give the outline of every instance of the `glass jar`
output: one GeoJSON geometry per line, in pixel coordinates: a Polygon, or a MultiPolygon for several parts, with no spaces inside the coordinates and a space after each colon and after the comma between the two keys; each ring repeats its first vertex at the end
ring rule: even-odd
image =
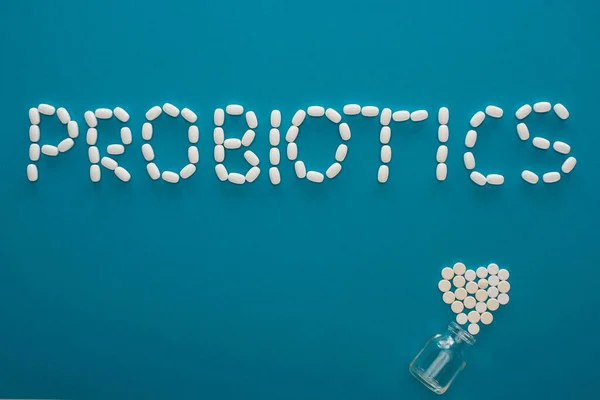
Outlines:
{"type": "Polygon", "coordinates": [[[451,322],[446,332],[442,334],[438,334],[432,337],[425,345],[410,364],[409,372],[428,388],[437,394],[444,394],[458,374],[463,370],[466,365],[464,358],[464,351],[475,343],[475,338],[469,333],[463,329],[455,322],[451,322]]]}

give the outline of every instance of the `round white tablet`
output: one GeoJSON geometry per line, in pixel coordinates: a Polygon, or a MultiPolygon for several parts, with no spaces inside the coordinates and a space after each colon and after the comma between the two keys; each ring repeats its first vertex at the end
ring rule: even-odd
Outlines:
{"type": "Polygon", "coordinates": [[[481,314],[481,318],[480,319],[483,325],[489,325],[492,323],[493,319],[493,315],[489,312],[485,312],[481,314]]]}
{"type": "Polygon", "coordinates": [[[499,292],[498,288],[496,287],[489,287],[487,290],[488,297],[492,298],[496,298],[498,296],[499,292]]]}
{"type": "Polygon", "coordinates": [[[461,275],[465,274],[466,270],[466,268],[465,264],[461,262],[458,262],[454,264],[453,269],[455,274],[457,275],[461,275]]]}
{"type": "Polygon", "coordinates": [[[499,270],[498,275],[499,279],[504,281],[509,279],[510,274],[508,270],[504,269],[500,269],[502,270],[499,270]]]}
{"type": "Polygon", "coordinates": [[[456,315],[456,322],[461,325],[465,325],[468,321],[468,317],[465,313],[461,313],[456,315]]]}
{"type": "Polygon", "coordinates": [[[477,267],[476,273],[479,278],[485,278],[489,275],[488,274],[487,268],[483,267],[479,267],[478,269],[477,267]]]}
{"type": "Polygon", "coordinates": [[[509,295],[505,293],[500,293],[498,297],[498,302],[500,305],[504,305],[508,304],[508,303],[510,299],[509,295]]]}
{"type": "Polygon", "coordinates": [[[479,313],[481,314],[487,311],[487,308],[486,303],[482,302],[478,302],[476,305],[475,310],[479,313]]]}
{"type": "Polygon", "coordinates": [[[446,280],[440,280],[438,284],[438,287],[440,291],[445,292],[449,291],[451,287],[451,285],[450,281],[446,280]]]}
{"type": "Polygon", "coordinates": [[[499,267],[498,265],[494,263],[490,263],[487,268],[489,274],[492,275],[497,275],[499,271],[499,267]]]}
{"type": "Polygon", "coordinates": [[[497,286],[498,285],[500,281],[497,275],[493,275],[488,278],[488,284],[493,287],[497,286]]]}
{"type": "Polygon", "coordinates": [[[477,335],[479,333],[480,329],[480,327],[476,324],[470,324],[468,327],[468,332],[473,335],[477,335]]]}
{"type": "Polygon", "coordinates": [[[457,314],[461,313],[464,309],[463,303],[459,301],[456,301],[452,303],[451,308],[453,312],[457,314]]]}
{"type": "Polygon", "coordinates": [[[473,323],[474,324],[478,323],[480,320],[480,314],[476,311],[471,311],[470,313],[469,311],[468,318],[469,322],[473,323]]]}
{"type": "Polygon", "coordinates": [[[488,280],[484,278],[478,281],[478,286],[482,289],[487,289],[489,285],[488,280]]]}
{"type": "Polygon", "coordinates": [[[476,305],[476,300],[474,297],[470,296],[469,296],[465,298],[463,302],[465,307],[469,309],[473,309],[476,305]]]}
{"type": "Polygon", "coordinates": [[[467,270],[464,275],[465,279],[468,281],[473,281],[477,278],[476,273],[474,270],[467,270]]]}
{"type": "Polygon", "coordinates": [[[462,288],[458,288],[454,293],[457,300],[464,300],[467,296],[467,292],[464,288],[460,287],[462,288]]]}
{"type": "Polygon", "coordinates": [[[510,290],[510,283],[507,281],[501,281],[498,285],[498,289],[500,293],[508,293],[510,290]]]}
{"type": "Polygon", "coordinates": [[[479,302],[482,302],[488,299],[487,291],[482,289],[481,289],[476,292],[475,297],[479,302]]]}
{"type": "Polygon", "coordinates": [[[441,274],[443,278],[447,280],[451,280],[454,276],[454,272],[452,268],[446,267],[444,269],[443,267],[441,274]]]}
{"type": "Polygon", "coordinates": [[[458,288],[462,288],[465,284],[465,279],[464,277],[459,275],[454,277],[452,283],[453,281],[454,286],[458,288]]]}
{"type": "Polygon", "coordinates": [[[495,311],[498,310],[500,304],[498,300],[494,298],[490,298],[486,303],[487,307],[487,309],[491,311],[495,311]]]}
{"type": "Polygon", "coordinates": [[[451,304],[456,300],[453,292],[447,291],[449,292],[445,292],[442,297],[443,302],[447,304],[451,304]]]}
{"type": "Polygon", "coordinates": [[[472,282],[467,282],[466,287],[466,291],[470,294],[475,294],[479,288],[478,284],[474,282],[470,281],[472,282]]]}

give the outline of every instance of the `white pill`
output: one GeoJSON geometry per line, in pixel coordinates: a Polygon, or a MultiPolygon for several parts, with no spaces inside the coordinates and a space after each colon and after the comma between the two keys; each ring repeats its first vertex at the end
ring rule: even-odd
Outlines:
{"type": "Polygon", "coordinates": [[[452,268],[446,267],[442,269],[441,274],[443,278],[447,280],[451,280],[454,276],[454,272],[452,268]]]}
{"type": "Polygon", "coordinates": [[[100,160],[100,155],[98,147],[94,146],[90,146],[88,149],[88,156],[90,163],[95,164],[97,164],[100,160]]]}
{"type": "Polygon", "coordinates": [[[269,142],[271,145],[272,146],[278,146],[280,142],[280,133],[279,129],[273,128],[271,128],[269,134],[269,142]]]}
{"type": "Polygon", "coordinates": [[[462,302],[458,301],[454,301],[451,306],[451,310],[455,313],[458,314],[463,312],[464,308],[464,306],[462,302]]]}
{"type": "Polygon", "coordinates": [[[453,265],[453,270],[456,275],[464,275],[466,272],[466,268],[465,264],[461,262],[458,262],[453,265]]]}
{"type": "Polygon", "coordinates": [[[472,148],[475,146],[477,139],[477,132],[474,130],[469,130],[466,135],[465,139],[465,143],[466,147],[471,148],[472,148]]]}
{"type": "Polygon", "coordinates": [[[78,137],[79,135],[79,127],[77,122],[72,120],[67,124],[67,128],[68,134],[70,137],[74,139],[78,137]]]}
{"type": "Polygon", "coordinates": [[[476,305],[476,299],[472,296],[467,296],[463,301],[465,308],[469,309],[473,309],[476,305]]]}
{"type": "Polygon", "coordinates": [[[493,319],[493,315],[489,312],[486,311],[481,314],[481,320],[482,324],[486,325],[490,325],[492,323],[493,319]]]}
{"type": "Polygon", "coordinates": [[[470,324],[468,327],[468,332],[472,335],[476,335],[480,332],[480,328],[479,325],[475,324],[470,324]]]}
{"type": "Polygon", "coordinates": [[[482,289],[480,289],[476,292],[475,297],[479,302],[481,302],[487,300],[488,294],[487,296],[487,291],[482,289]]]}
{"type": "Polygon", "coordinates": [[[38,109],[39,113],[45,115],[50,116],[54,115],[54,114],[56,110],[54,106],[47,104],[40,104],[38,107],[38,109]]]}
{"type": "Polygon", "coordinates": [[[477,302],[477,303],[475,307],[476,313],[477,311],[480,315],[481,314],[487,311],[487,307],[485,302],[477,302]]]}
{"type": "Polygon", "coordinates": [[[40,157],[41,149],[40,151],[40,146],[36,143],[32,143],[29,148],[29,157],[31,161],[38,161],[40,157]]]}
{"type": "Polygon", "coordinates": [[[438,282],[438,289],[442,292],[446,292],[450,290],[451,288],[451,282],[448,280],[443,279],[438,282]]]}
{"type": "Polygon", "coordinates": [[[252,183],[253,182],[257,179],[260,174],[261,171],[259,167],[255,166],[254,166],[247,172],[245,176],[246,182],[252,183]]]}
{"type": "Polygon", "coordinates": [[[438,128],[438,138],[439,142],[444,143],[445,143],[448,141],[449,137],[449,129],[447,125],[440,125],[438,128]]]}
{"type": "Polygon", "coordinates": [[[519,138],[523,141],[525,141],[529,139],[530,135],[527,125],[524,123],[519,123],[517,126],[517,131],[519,138]]]}
{"type": "Polygon", "coordinates": [[[403,122],[409,120],[411,115],[409,111],[405,110],[401,110],[394,112],[392,115],[392,119],[396,122],[403,122]]]}
{"type": "Polygon", "coordinates": [[[91,181],[95,183],[100,181],[101,177],[101,171],[99,166],[95,164],[90,166],[90,177],[91,181]]]}
{"type": "Polygon", "coordinates": [[[566,174],[570,173],[574,168],[576,165],[577,161],[575,157],[570,157],[562,164],[561,168],[562,172],[566,174]]]}
{"type": "Polygon", "coordinates": [[[269,160],[272,166],[273,165],[278,165],[280,162],[280,152],[278,148],[273,147],[273,148],[270,149],[269,156],[269,160]]]}
{"type": "Polygon", "coordinates": [[[228,176],[228,181],[232,183],[238,185],[244,184],[246,180],[244,175],[237,173],[233,172],[235,173],[229,173],[228,176]]]}
{"type": "Polygon", "coordinates": [[[114,172],[118,179],[119,179],[124,182],[128,182],[131,178],[131,176],[129,172],[125,169],[123,167],[119,166],[114,171],[114,172]]]}
{"type": "Polygon", "coordinates": [[[537,182],[538,184],[539,178],[536,174],[531,171],[527,170],[524,170],[521,175],[522,179],[531,184],[536,184],[537,182]]]}
{"type": "Polygon", "coordinates": [[[499,107],[492,105],[490,105],[486,107],[485,112],[488,116],[495,118],[501,118],[503,115],[503,110],[499,107]]]}
{"type": "Polygon", "coordinates": [[[153,135],[153,127],[151,123],[147,122],[145,122],[142,127],[142,138],[147,141],[151,140],[153,135]]]}
{"type": "Polygon", "coordinates": [[[175,184],[179,182],[180,178],[179,174],[169,171],[163,171],[161,176],[164,181],[170,183],[175,184]]]}
{"type": "Polygon", "coordinates": [[[251,129],[248,129],[244,134],[242,137],[241,142],[242,145],[246,147],[249,147],[252,143],[254,141],[255,135],[255,131],[251,129]]]}
{"type": "Polygon", "coordinates": [[[449,109],[446,107],[441,107],[438,112],[438,121],[440,125],[447,125],[449,121],[449,109]]]}
{"type": "Polygon", "coordinates": [[[325,115],[325,111],[324,107],[320,106],[309,106],[307,109],[307,114],[312,117],[321,117],[325,115]]]}
{"type": "Polygon", "coordinates": [[[65,108],[61,107],[56,110],[56,112],[57,116],[61,123],[65,124],[65,125],[69,123],[71,120],[70,116],[68,112],[65,108]]]}
{"type": "Polygon", "coordinates": [[[336,150],[335,157],[336,161],[341,162],[343,162],[347,155],[348,149],[347,145],[343,144],[340,144],[336,150]]]}
{"type": "Polygon", "coordinates": [[[130,116],[124,109],[120,107],[116,107],[113,111],[114,116],[120,121],[124,123],[128,122],[130,118],[130,116]]]}
{"type": "Polygon", "coordinates": [[[549,172],[544,174],[543,174],[542,178],[545,183],[555,183],[559,181],[561,177],[559,173],[557,172],[549,172]]]}
{"type": "Polygon", "coordinates": [[[379,108],[375,106],[363,106],[361,110],[361,114],[366,117],[374,117],[378,115],[379,113],[379,108]]]}
{"type": "Polygon", "coordinates": [[[144,144],[143,144],[141,148],[144,159],[149,162],[154,160],[155,155],[153,149],[153,148],[150,144],[146,143],[144,144]]]}
{"type": "Polygon", "coordinates": [[[495,298],[491,298],[486,301],[487,309],[491,311],[495,311],[498,310],[500,304],[498,300],[495,298]]]}
{"type": "Polygon", "coordinates": [[[475,128],[479,127],[483,122],[484,121],[486,116],[484,112],[480,111],[478,111],[478,112],[474,114],[470,121],[471,126],[475,128]]]}
{"type": "Polygon", "coordinates": [[[564,105],[563,105],[559,103],[553,106],[553,108],[555,113],[560,119],[564,120],[568,119],[569,115],[569,112],[564,105]]]}
{"type": "Polygon", "coordinates": [[[86,143],[89,145],[95,145],[97,141],[98,135],[97,129],[95,128],[88,128],[86,135],[86,143]]]}
{"type": "Polygon", "coordinates": [[[470,175],[470,179],[475,183],[480,186],[484,186],[487,182],[487,178],[482,174],[476,171],[472,171],[470,175]]]}
{"type": "Polygon", "coordinates": [[[467,314],[463,313],[459,313],[456,317],[456,322],[461,325],[465,325],[468,321],[468,319],[467,314]]]}
{"type": "Polygon", "coordinates": [[[453,292],[448,291],[448,292],[443,293],[442,298],[443,302],[447,304],[451,304],[456,300],[453,292]]]}
{"type": "Polygon", "coordinates": [[[438,163],[436,167],[436,178],[438,181],[442,181],[446,180],[447,176],[447,165],[444,163],[438,163]]]}
{"type": "Polygon", "coordinates": [[[228,114],[234,116],[242,115],[244,111],[244,110],[243,106],[235,104],[231,104],[226,106],[225,111],[228,114]]]}
{"type": "Polygon", "coordinates": [[[37,125],[40,123],[41,117],[40,119],[40,114],[37,108],[30,108],[28,114],[30,122],[33,125],[37,125]]]}
{"type": "Polygon", "coordinates": [[[487,267],[487,270],[490,275],[497,275],[499,271],[499,267],[498,265],[494,263],[490,263],[487,267]]]}
{"type": "Polygon", "coordinates": [[[287,148],[287,156],[289,160],[293,161],[297,159],[298,153],[298,149],[296,143],[288,143],[287,148]]]}
{"type": "Polygon", "coordinates": [[[383,144],[387,144],[390,142],[391,138],[391,128],[388,126],[383,126],[380,131],[380,142],[383,144]]]}
{"type": "Polygon", "coordinates": [[[246,114],[246,120],[247,124],[250,129],[254,129],[258,127],[258,120],[256,115],[254,111],[248,111],[246,114]]]}
{"type": "Polygon", "coordinates": [[[458,288],[454,293],[457,300],[464,300],[467,296],[468,294],[465,288],[458,288]]]}
{"type": "Polygon", "coordinates": [[[480,314],[476,311],[470,311],[468,315],[469,322],[470,322],[473,324],[475,324],[479,322],[480,320],[480,314]]]}
{"type": "Polygon", "coordinates": [[[196,123],[198,119],[197,115],[193,111],[188,108],[184,108],[181,110],[181,114],[184,119],[188,122],[192,124],[196,123]]]}
{"type": "Polygon", "coordinates": [[[563,154],[569,154],[571,147],[566,143],[561,141],[557,141],[553,143],[553,149],[557,152],[563,154]]]}
{"type": "Polygon", "coordinates": [[[528,104],[526,104],[522,106],[516,111],[515,115],[517,118],[517,119],[521,120],[525,118],[531,113],[532,109],[532,107],[528,104]]]}
{"type": "Polygon", "coordinates": [[[326,117],[332,122],[338,124],[336,123],[340,123],[342,119],[341,115],[335,110],[331,108],[328,108],[325,112],[326,117]]]}
{"type": "Polygon", "coordinates": [[[215,127],[213,131],[213,138],[215,145],[221,145],[224,143],[225,137],[224,131],[223,128],[219,127],[215,127]]]}
{"type": "Polygon", "coordinates": [[[97,127],[98,124],[97,119],[95,115],[92,111],[86,111],[84,114],[84,118],[88,127],[93,128],[97,127]]]}
{"type": "Polygon", "coordinates": [[[59,152],[63,153],[66,152],[71,149],[74,145],[75,144],[72,138],[66,138],[59,143],[57,147],[59,151],[59,152]]]}
{"type": "Polygon", "coordinates": [[[460,275],[454,277],[452,282],[455,287],[459,288],[464,287],[465,283],[466,283],[464,277],[460,275]]]}
{"type": "Polygon", "coordinates": [[[343,113],[347,115],[356,115],[360,114],[361,110],[361,106],[357,104],[348,104],[343,107],[343,113]]]}
{"type": "MultiPolygon", "coordinates": [[[[499,292],[498,288],[495,286],[490,286],[487,290],[488,297],[492,298],[496,298],[498,296],[499,292]]],[[[497,278],[496,276],[495,278],[497,278]]]]}
{"type": "MultiPolygon", "coordinates": [[[[188,129],[188,141],[193,144],[197,143],[199,140],[199,129],[196,125],[191,125],[188,129]]],[[[220,128],[215,128],[218,129],[222,129],[220,128]]]]}
{"type": "Polygon", "coordinates": [[[275,128],[279,128],[279,127],[281,123],[281,112],[278,110],[273,110],[271,113],[270,118],[270,122],[272,127],[275,128]]]}
{"type": "Polygon", "coordinates": [[[498,276],[496,275],[492,275],[487,278],[488,280],[488,284],[491,286],[497,286],[500,280],[498,276]]]}
{"type": "Polygon", "coordinates": [[[448,147],[444,145],[442,145],[438,147],[436,154],[436,161],[439,163],[445,163],[448,155],[448,147]]]}
{"type": "Polygon", "coordinates": [[[29,129],[29,135],[30,141],[34,142],[38,142],[40,139],[40,127],[37,125],[31,125],[29,129]]]}
{"type": "Polygon", "coordinates": [[[466,152],[465,154],[464,152],[463,158],[464,164],[467,170],[473,170],[475,167],[475,160],[474,156],[472,152],[466,152]]]}
{"type": "Polygon", "coordinates": [[[508,280],[510,276],[510,275],[509,271],[505,269],[500,269],[498,273],[498,276],[500,280],[508,280]]]}
{"type": "Polygon", "coordinates": [[[497,286],[500,293],[508,293],[510,290],[510,283],[507,281],[501,281],[497,286]]]}
{"type": "Polygon", "coordinates": [[[306,112],[303,110],[298,110],[294,115],[292,119],[292,125],[296,126],[297,127],[301,125],[304,121],[306,117],[306,112]]]}
{"type": "Polygon", "coordinates": [[[223,146],[227,149],[236,149],[240,148],[242,144],[240,139],[236,138],[229,138],[225,140],[224,141],[223,146]]]}
{"type": "Polygon", "coordinates": [[[189,162],[193,164],[197,164],[199,161],[199,151],[197,147],[195,146],[189,146],[188,149],[188,158],[189,162]]]}
{"type": "Polygon", "coordinates": [[[336,177],[340,172],[342,168],[342,166],[340,163],[336,162],[337,163],[333,163],[326,171],[326,176],[330,179],[332,179],[336,177]]]}
{"type": "Polygon", "coordinates": [[[505,293],[501,293],[498,297],[498,303],[501,305],[507,305],[510,299],[509,295],[505,293]]]}
{"type": "Polygon", "coordinates": [[[128,145],[132,143],[132,134],[130,128],[126,127],[122,127],[120,130],[120,134],[121,140],[123,144],[128,145]]]}
{"type": "Polygon", "coordinates": [[[48,156],[56,156],[59,154],[59,150],[56,146],[44,144],[41,148],[41,153],[48,156]]]}
{"type": "Polygon", "coordinates": [[[545,150],[549,149],[550,145],[549,139],[548,141],[547,139],[540,137],[535,137],[532,142],[534,147],[544,150],[545,150]]]}
{"type": "Polygon", "coordinates": [[[217,108],[216,110],[215,108],[213,120],[215,125],[219,127],[223,125],[224,124],[225,114],[224,110],[221,108],[217,108]]]}
{"type": "Polygon", "coordinates": [[[483,289],[487,289],[489,285],[489,283],[487,279],[486,278],[482,278],[477,281],[479,288],[483,289]]]}
{"type": "Polygon", "coordinates": [[[114,160],[111,158],[107,157],[103,157],[101,160],[101,164],[106,168],[113,171],[118,167],[118,163],[114,160]]]}
{"type": "Polygon", "coordinates": [[[194,164],[190,163],[185,166],[180,170],[179,174],[182,179],[187,179],[193,175],[196,171],[196,167],[194,164]]]}
{"type": "Polygon", "coordinates": [[[534,104],[533,109],[536,113],[546,113],[550,111],[551,109],[552,108],[550,103],[548,102],[539,102],[534,104]]]}
{"type": "Polygon", "coordinates": [[[306,176],[306,168],[304,162],[300,161],[296,161],[294,165],[296,176],[301,179],[304,179],[306,176]]]}
{"type": "Polygon", "coordinates": [[[392,110],[389,108],[385,108],[381,111],[380,120],[380,124],[384,126],[386,126],[390,124],[392,116],[392,110]]]}
{"type": "Polygon", "coordinates": [[[416,122],[420,122],[426,120],[428,117],[428,112],[425,110],[416,110],[411,113],[410,116],[411,121],[416,122]]]}
{"type": "Polygon", "coordinates": [[[248,163],[252,166],[257,166],[259,163],[259,159],[257,155],[253,152],[251,150],[247,150],[244,154],[244,157],[248,163]]]}
{"type": "Polygon", "coordinates": [[[389,178],[389,167],[386,165],[381,165],[378,170],[378,176],[377,174],[378,182],[382,183],[386,183],[389,178]]]}
{"type": "Polygon", "coordinates": [[[474,270],[468,269],[464,274],[466,280],[470,282],[475,280],[476,278],[476,273],[474,270]]]}
{"type": "Polygon", "coordinates": [[[97,119],[108,119],[112,118],[113,114],[113,112],[111,109],[105,108],[99,108],[95,110],[95,115],[97,119]]]}
{"type": "Polygon", "coordinates": [[[467,293],[471,294],[475,294],[479,288],[478,284],[472,281],[468,281],[466,285],[466,289],[467,293]]]}
{"type": "Polygon", "coordinates": [[[37,166],[34,164],[29,164],[26,169],[27,175],[27,177],[30,182],[34,182],[38,180],[39,175],[37,166]]]}
{"type": "Polygon", "coordinates": [[[228,177],[228,172],[223,164],[217,164],[215,167],[215,171],[217,176],[220,181],[226,181],[228,177]]]}
{"type": "Polygon", "coordinates": [[[168,103],[165,103],[163,106],[163,111],[168,115],[174,118],[178,116],[179,116],[180,111],[177,107],[172,104],[168,103]]]}
{"type": "Polygon", "coordinates": [[[346,141],[350,139],[351,137],[351,132],[348,124],[346,123],[341,123],[339,126],[339,133],[342,139],[342,140],[346,141]]]}
{"type": "Polygon", "coordinates": [[[125,151],[125,149],[123,145],[119,144],[112,144],[108,146],[107,147],[107,153],[111,155],[119,155],[124,153],[125,151]]]}
{"type": "Polygon", "coordinates": [[[217,163],[223,162],[225,157],[225,149],[223,145],[216,145],[213,152],[214,158],[217,163]]]}
{"type": "Polygon", "coordinates": [[[269,170],[269,176],[270,180],[273,185],[278,185],[281,181],[279,169],[276,167],[271,167],[269,170]]]}
{"type": "Polygon", "coordinates": [[[324,180],[324,176],[322,173],[315,171],[308,171],[306,175],[307,180],[308,180],[314,183],[322,183],[324,180]]]}
{"type": "Polygon", "coordinates": [[[390,146],[388,145],[383,145],[380,152],[381,161],[384,163],[388,163],[391,161],[392,155],[392,151],[390,146]]]}
{"type": "Polygon", "coordinates": [[[148,121],[152,121],[159,117],[162,113],[162,110],[160,106],[153,106],[146,112],[145,116],[148,121]]]}
{"type": "Polygon", "coordinates": [[[491,185],[502,185],[504,182],[504,176],[500,174],[488,174],[486,178],[487,179],[487,183],[491,185]]]}
{"type": "Polygon", "coordinates": [[[291,125],[286,134],[285,138],[288,143],[291,143],[295,141],[297,137],[299,132],[299,128],[297,126],[293,125],[291,125]]]}

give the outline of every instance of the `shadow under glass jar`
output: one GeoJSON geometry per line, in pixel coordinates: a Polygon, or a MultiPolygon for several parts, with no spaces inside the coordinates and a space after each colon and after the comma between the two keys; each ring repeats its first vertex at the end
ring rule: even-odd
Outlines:
{"type": "Polygon", "coordinates": [[[410,364],[409,371],[416,378],[428,388],[437,394],[441,394],[445,393],[456,377],[464,368],[466,364],[464,357],[464,351],[475,343],[475,338],[470,334],[459,326],[456,322],[451,322],[446,332],[433,336],[425,345],[410,364]]]}

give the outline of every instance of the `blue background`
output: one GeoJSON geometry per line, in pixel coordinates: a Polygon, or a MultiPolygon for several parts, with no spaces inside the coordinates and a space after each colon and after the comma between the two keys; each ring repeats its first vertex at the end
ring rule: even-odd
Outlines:
{"type": "MultiPolygon", "coordinates": [[[[594,1],[313,1],[116,1],[57,1],[5,2],[0,13],[0,117],[0,396],[88,399],[144,398],[259,399],[429,399],[436,398],[408,374],[408,364],[431,335],[444,329],[453,316],[436,287],[441,268],[460,260],[472,268],[494,261],[512,272],[511,301],[479,335],[466,369],[446,395],[448,399],[591,398],[597,390],[599,347],[585,345],[599,329],[597,283],[600,252],[598,245],[598,145],[600,6],[594,1]],[[296,179],[291,161],[281,160],[282,184],[276,188],[268,182],[268,119],[271,109],[281,108],[286,129],[295,110],[314,104],[340,108],[350,102],[402,109],[428,109],[431,117],[425,123],[393,123],[391,176],[387,185],[377,183],[379,120],[345,116],[353,133],[343,171],[335,180],[318,185],[296,179]],[[134,142],[119,160],[133,175],[126,185],[104,171],[101,184],[90,183],[84,130],[70,153],[38,161],[40,180],[32,185],[25,177],[29,141],[27,109],[43,102],[66,107],[82,127],[86,109],[121,106],[130,111],[134,142]],[[192,108],[199,116],[201,162],[196,176],[175,186],[149,180],[141,153],[141,127],[146,109],[166,101],[192,108]],[[240,187],[217,181],[212,156],[212,112],[229,103],[240,103],[258,114],[260,126],[252,149],[260,156],[263,172],[256,183],[240,187]],[[527,119],[532,134],[569,142],[578,161],[575,171],[555,185],[528,186],[519,176],[524,167],[541,174],[559,168],[566,156],[538,150],[516,136],[514,112],[520,105],[543,100],[564,103],[572,117],[563,123],[552,113],[527,119]],[[504,119],[484,122],[475,151],[479,171],[506,175],[504,187],[475,187],[461,161],[469,117],[490,103],[505,108],[504,119]],[[435,181],[438,107],[450,107],[449,176],[445,183],[435,181]]],[[[299,139],[300,155],[310,169],[326,170],[341,139],[325,119],[304,124],[299,139]]],[[[179,171],[186,161],[187,138],[185,121],[160,117],[153,142],[160,168],[179,171]]],[[[56,117],[42,119],[42,143],[58,143],[67,133],[56,117]]],[[[118,142],[118,121],[101,122],[99,144],[118,142]]],[[[244,172],[247,168],[240,150],[227,153],[227,168],[244,172]]],[[[243,118],[227,119],[227,137],[243,134],[243,118]]]]}

